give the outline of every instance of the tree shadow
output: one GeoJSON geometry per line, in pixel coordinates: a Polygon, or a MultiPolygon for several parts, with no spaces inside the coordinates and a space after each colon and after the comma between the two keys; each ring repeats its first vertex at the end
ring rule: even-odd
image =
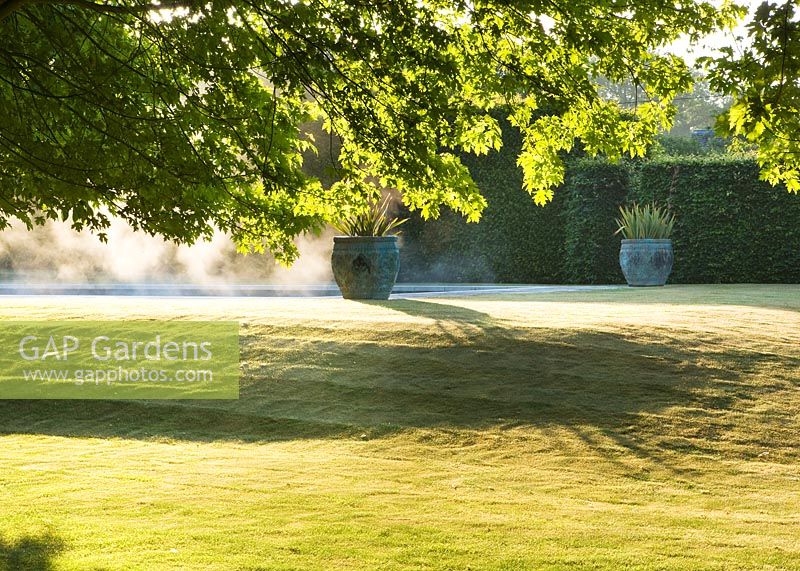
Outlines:
{"type": "Polygon", "coordinates": [[[765,391],[780,390],[797,379],[777,379],[770,386],[754,386],[748,376],[761,367],[795,371],[800,360],[787,365],[785,356],[724,350],[698,360],[698,349],[670,338],[642,341],[603,331],[519,327],[496,319],[488,314],[455,305],[407,299],[366,303],[424,319],[406,330],[387,336],[380,328],[363,325],[337,335],[314,323],[252,326],[240,337],[243,371],[239,401],[0,401],[0,432],[147,439],[264,441],[350,437],[378,438],[409,429],[438,428],[476,430],[525,426],[571,431],[590,445],[599,435],[637,456],[652,457],[666,450],[706,452],[704,438],[669,438],[669,432],[684,430],[678,425],[659,424],[659,413],[677,408],[702,418],[706,431],[726,430],[717,413],[758,398],[765,391]]]}
{"type": "Polygon", "coordinates": [[[65,547],[64,541],[51,533],[46,533],[36,536],[27,535],[11,541],[0,537],[0,571],[48,571],[54,569],[53,558],[63,551],[65,547]]]}

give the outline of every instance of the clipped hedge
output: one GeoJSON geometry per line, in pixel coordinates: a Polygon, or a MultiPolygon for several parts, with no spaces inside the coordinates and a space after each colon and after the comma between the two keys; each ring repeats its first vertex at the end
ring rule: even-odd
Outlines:
{"type": "Polygon", "coordinates": [[[565,277],[567,282],[596,284],[607,283],[620,283],[624,280],[618,264],[620,238],[613,235],[617,228],[615,221],[620,206],[625,203],[629,188],[630,170],[627,164],[591,159],[580,159],[569,164],[565,178],[565,186],[559,191],[564,195],[565,210],[562,220],[564,224],[565,256],[562,262],[565,270],[565,277]]]}
{"type": "Polygon", "coordinates": [[[536,206],[529,194],[522,190],[522,173],[515,163],[521,144],[519,132],[505,124],[503,131],[503,151],[480,157],[466,156],[461,158],[489,203],[479,224],[468,223],[461,217],[450,212],[443,212],[439,220],[425,222],[415,213],[411,213],[409,222],[403,225],[400,281],[486,282],[519,283],[562,283],[566,278],[563,265],[564,255],[563,193],[557,193],[557,199],[545,208],[536,206]]]}
{"type": "Polygon", "coordinates": [[[618,262],[619,237],[613,236],[619,206],[626,201],[657,202],[669,205],[677,218],[674,232],[675,266],[669,283],[800,283],[800,197],[758,181],[758,167],[753,159],[716,155],[701,157],[664,157],[635,163],[623,162],[615,164],[599,159],[574,159],[569,162],[564,186],[556,190],[554,203],[538,208],[522,189],[521,173],[515,162],[521,144],[516,130],[504,129],[504,150],[484,157],[463,158],[489,203],[481,223],[468,224],[458,216],[448,212],[440,220],[424,222],[415,214],[404,228],[400,281],[425,281],[525,283],[624,283],[618,262]]]}
{"type": "Polygon", "coordinates": [[[800,283],[800,197],[789,193],[782,187],[775,187],[758,180],[758,166],[752,159],[727,156],[706,157],[674,157],[642,162],[636,170],[630,194],[631,200],[656,201],[669,206],[677,217],[673,236],[675,259],[671,283],[800,283]]]}

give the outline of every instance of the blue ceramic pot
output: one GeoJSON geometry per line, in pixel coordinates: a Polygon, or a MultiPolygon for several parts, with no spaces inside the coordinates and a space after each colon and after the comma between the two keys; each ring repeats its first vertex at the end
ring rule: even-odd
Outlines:
{"type": "Polygon", "coordinates": [[[345,299],[388,299],[396,280],[399,269],[399,250],[396,236],[383,236],[381,237],[334,237],[334,246],[332,254],[332,268],[335,280],[345,299]]]}
{"type": "Polygon", "coordinates": [[[668,239],[639,239],[629,240],[623,239],[621,246],[619,257],[621,269],[629,286],[664,286],[672,270],[674,258],[673,253],[672,241],[668,239]]]}

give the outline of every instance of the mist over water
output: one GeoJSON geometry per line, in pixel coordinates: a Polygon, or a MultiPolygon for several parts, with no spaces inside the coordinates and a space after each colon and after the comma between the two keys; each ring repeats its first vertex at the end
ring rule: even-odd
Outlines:
{"type": "Polygon", "coordinates": [[[297,241],[301,256],[290,269],[282,267],[268,254],[238,254],[230,238],[221,232],[215,234],[211,240],[183,247],[134,230],[124,221],[115,218],[107,232],[108,242],[104,243],[87,231],[76,232],[65,222],[53,221],[29,231],[20,224],[0,233],[0,281],[7,283],[67,283],[71,284],[110,283],[174,283],[204,285],[247,284],[263,283],[296,285],[330,283],[332,279],[330,264],[333,231],[329,230],[318,237],[309,235],[299,237],[297,241]]]}

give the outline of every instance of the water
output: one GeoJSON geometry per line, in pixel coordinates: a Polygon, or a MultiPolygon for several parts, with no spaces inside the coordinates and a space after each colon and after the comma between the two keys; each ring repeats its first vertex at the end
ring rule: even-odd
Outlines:
{"type": "MultiPolygon", "coordinates": [[[[49,295],[114,296],[145,296],[162,297],[179,296],[204,297],[332,297],[341,296],[336,284],[226,284],[222,283],[200,284],[178,283],[66,283],[11,281],[0,284],[0,295],[12,296],[49,295]]],[[[395,284],[392,297],[425,297],[455,295],[471,295],[491,293],[542,293],[585,290],[590,289],[615,289],[623,286],[564,286],[508,284],[403,283],[395,284]]]]}

